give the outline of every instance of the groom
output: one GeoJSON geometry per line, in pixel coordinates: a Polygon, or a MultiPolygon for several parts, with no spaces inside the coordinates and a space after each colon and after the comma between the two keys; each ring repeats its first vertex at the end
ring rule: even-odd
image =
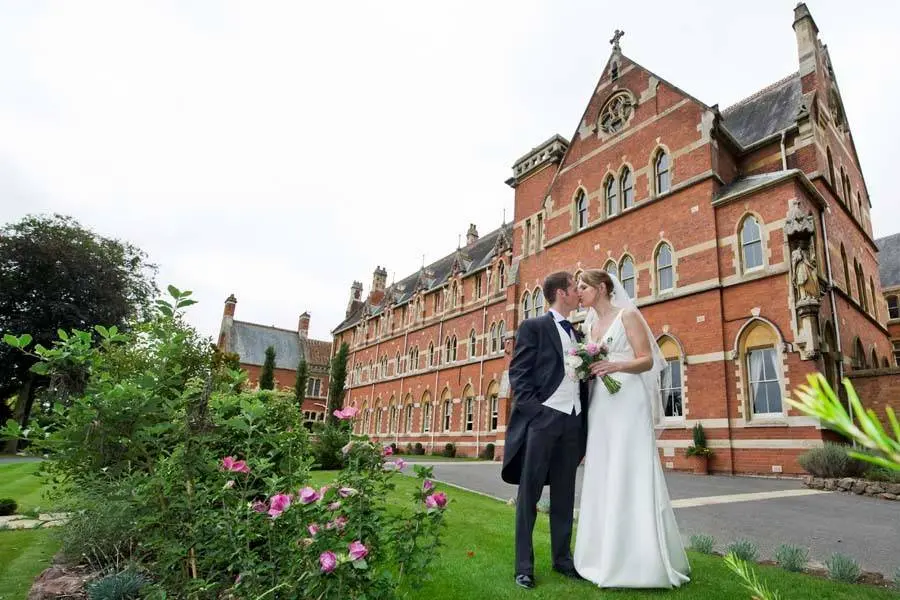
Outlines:
{"type": "Polygon", "coordinates": [[[565,374],[563,356],[579,340],[566,316],[579,305],[574,278],[568,271],[547,275],[543,285],[544,298],[551,304],[548,314],[523,321],[517,329],[514,353],[509,371],[514,403],[507,427],[502,478],[505,482],[519,485],[516,508],[516,584],[527,589],[535,588],[532,535],[537,513],[536,506],[545,485],[550,485],[550,520],[553,569],[565,575],[580,579],[574,567],[570,546],[573,521],[576,470],[584,454],[587,388],[565,374]]]}

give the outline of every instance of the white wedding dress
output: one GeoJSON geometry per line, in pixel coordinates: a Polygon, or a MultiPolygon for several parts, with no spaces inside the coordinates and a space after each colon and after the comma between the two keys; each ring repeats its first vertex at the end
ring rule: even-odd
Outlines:
{"type": "MultiPolygon", "coordinates": [[[[690,568],[671,504],[656,446],[651,405],[655,390],[646,390],[646,379],[638,375],[618,372],[610,375],[622,385],[618,393],[610,394],[599,379],[593,382],[588,413],[587,443],[574,557],[575,567],[581,576],[601,587],[638,588],[669,588],[679,586],[689,581],[690,568]]],[[[611,361],[634,359],[634,354],[628,340],[620,311],[604,335],[593,341],[607,344],[611,361]]]]}

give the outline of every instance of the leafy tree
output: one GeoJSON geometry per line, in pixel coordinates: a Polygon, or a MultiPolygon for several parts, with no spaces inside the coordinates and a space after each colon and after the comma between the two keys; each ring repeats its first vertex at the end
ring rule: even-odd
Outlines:
{"type": "Polygon", "coordinates": [[[265,352],[265,359],[260,376],[259,383],[259,388],[262,390],[274,390],[274,373],[276,352],[273,346],[269,346],[265,352]]]}
{"type": "MultiPolygon", "coordinates": [[[[59,215],[32,215],[0,228],[0,336],[30,334],[36,344],[49,347],[57,337],[57,331],[77,329],[91,331],[95,325],[117,326],[122,329],[147,316],[158,291],[154,281],[156,266],[147,262],[146,254],[132,244],[100,235],[84,227],[71,217],[59,215]]],[[[13,417],[23,426],[27,423],[37,391],[48,384],[49,379],[31,371],[37,359],[5,344],[0,344],[0,425],[13,417]],[[9,401],[16,396],[15,406],[10,406],[9,401]]],[[[16,447],[14,442],[7,445],[7,451],[14,451],[16,447]]]]}
{"type": "Polygon", "coordinates": [[[345,393],[344,385],[347,373],[347,362],[349,349],[347,343],[342,343],[337,353],[333,358],[331,362],[329,376],[329,390],[326,409],[326,422],[332,424],[337,420],[333,413],[342,406],[345,393]]]}
{"type": "Polygon", "coordinates": [[[303,402],[305,398],[308,379],[308,366],[305,359],[301,359],[298,365],[294,391],[295,398],[298,404],[298,409],[302,411],[303,402]]]}

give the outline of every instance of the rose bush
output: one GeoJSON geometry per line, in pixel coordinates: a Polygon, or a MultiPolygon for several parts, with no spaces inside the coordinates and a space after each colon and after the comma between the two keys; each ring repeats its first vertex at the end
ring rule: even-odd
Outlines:
{"type": "MultiPolygon", "coordinates": [[[[387,504],[401,465],[384,455],[382,447],[348,436],[340,452],[345,466],[327,486],[310,483],[310,466],[315,463],[302,417],[292,397],[274,392],[240,392],[247,375],[216,359],[209,345],[179,315],[190,294],[171,288],[172,301],[160,301],[155,319],[125,334],[98,326],[95,332],[63,332],[52,348],[30,347],[26,336],[7,336],[5,342],[40,358],[37,369],[49,376],[59,397],[52,420],[26,431],[9,421],[0,435],[29,440],[32,452],[49,454],[48,471],[66,488],[73,517],[64,549],[70,559],[105,569],[128,561],[155,581],[152,594],[162,597],[309,598],[394,598],[398,589],[424,577],[439,543],[447,497],[435,490],[428,469],[416,469],[423,483],[406,508],[387,504]],[[77,388],[65,386],[68,381],[80,382],[77,388]]],[[[355,416],[353,409],[340,409],[335,415],[346,423],[355,416]]]]}

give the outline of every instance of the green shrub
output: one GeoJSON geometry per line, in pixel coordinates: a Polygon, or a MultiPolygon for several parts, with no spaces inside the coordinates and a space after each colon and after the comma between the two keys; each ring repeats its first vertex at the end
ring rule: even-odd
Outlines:
{"type": "Polygon", "coordinates": [[[326,470],[337,470],[344,467],[344,454],[341,449],[346,446],[350,438],[350,430],[342,420],[334,424],[327,424],[319,426],[317,433],[317,438],[312,445],[312,453],[315,464],[312,468],[326,470]]]}
{"type": "Polygon", "coordinates": [[[492,443],[488,443],[482,450],[479,455],[481,459],[488,460],[493,460],[495,453],[495,445],[492,443]]]}
{"type": "Polygon", "coordinates": [[[873,466],[865,473],[864,478],[874,481],[893,483],[900,483],[900,471],[890,469],[880,466],[873,466]]]}
{"type": "Polygon", "coordinates": [[[537,512],[541,513],[545,513],[549,514],[550,510],[550,500],[545,498],[541,498],[538,502],[536,506],[537,512]]]}
{"type": "Polygon", "coordinates": [[[450,458],[455,457],[456,451],[454,444],[448,442],[445,446],[441,454],[442,456],[450,458]]]}
{"type": "Polygon", "coordinates": [[[685,456],[704,456],[711,457],[715,453],[708,447],[706,435],[704,430],[702,424],[698,423],[694,425],[692,432],[692,445],[688,446],[685,451],[685,456]]]}
{"type": "Polygon", "coordinates": [[[698,552],[712,555],[715,543],[715,538],[709,535],[701,534],[690,536],[690,548],[698,552]]]}
{"type": "Polygon", "coordinates": [[[799,463],[809,473],[817,477],[833,478],[854,477],[861,477],[871,466],[867,463],[847,455],[848,446],[841,444],[826,442],[823,446],[809,450],[799,457],[799,463]]]}
{"type": "Polygon", "coordinates": [[[800,547],[782,544],[777,548],[775,556],[776,561],[780,567],[788,571],[799,572],[804,571],[808,560],[808,550],[800,547]]]}
{"type": "Polygon", "coordinates": [[[89,600],[137,600],[140,596],[140,591],[152,581],[144,575],[129,568],[120,572],[109,575],[85,586],[89,600]]]}
{"type": "Polygon", "coordinates": [[[741,539],[734,542],[728,546],[726,553],[734,554],[740,560],[751,562],[755,562],[758,557],[758,548],[755,542],[745,539],[741,539]]]}
{"type": "Polygon", "coordinates": [[[413,448],[413,454],[416,455],[424,455],[425,451],[424,447],[420,442],[416,442],[413,448]]]}
{"type": "Polygon", "coordinates": [[[6,516],[15,514],[18,506],[16,501],[10,498],[4,498],[0,500],[0,516],[6,516]]]}
{"type": "Polygon", "coordinates": [[[853,558],[839,553],[834,553],[826,562],[826,567],[829,574],[829,578],[838,581],[850,583],[854,583],[859,579],[861,572],[859,565],[853,558]]]}
{"type": "Polygon", "coordinates": [[[413,443],[407,443],[405,449],[406,454],[410,455],[414,454],[414,448],[412,444],[413,443]]]}

